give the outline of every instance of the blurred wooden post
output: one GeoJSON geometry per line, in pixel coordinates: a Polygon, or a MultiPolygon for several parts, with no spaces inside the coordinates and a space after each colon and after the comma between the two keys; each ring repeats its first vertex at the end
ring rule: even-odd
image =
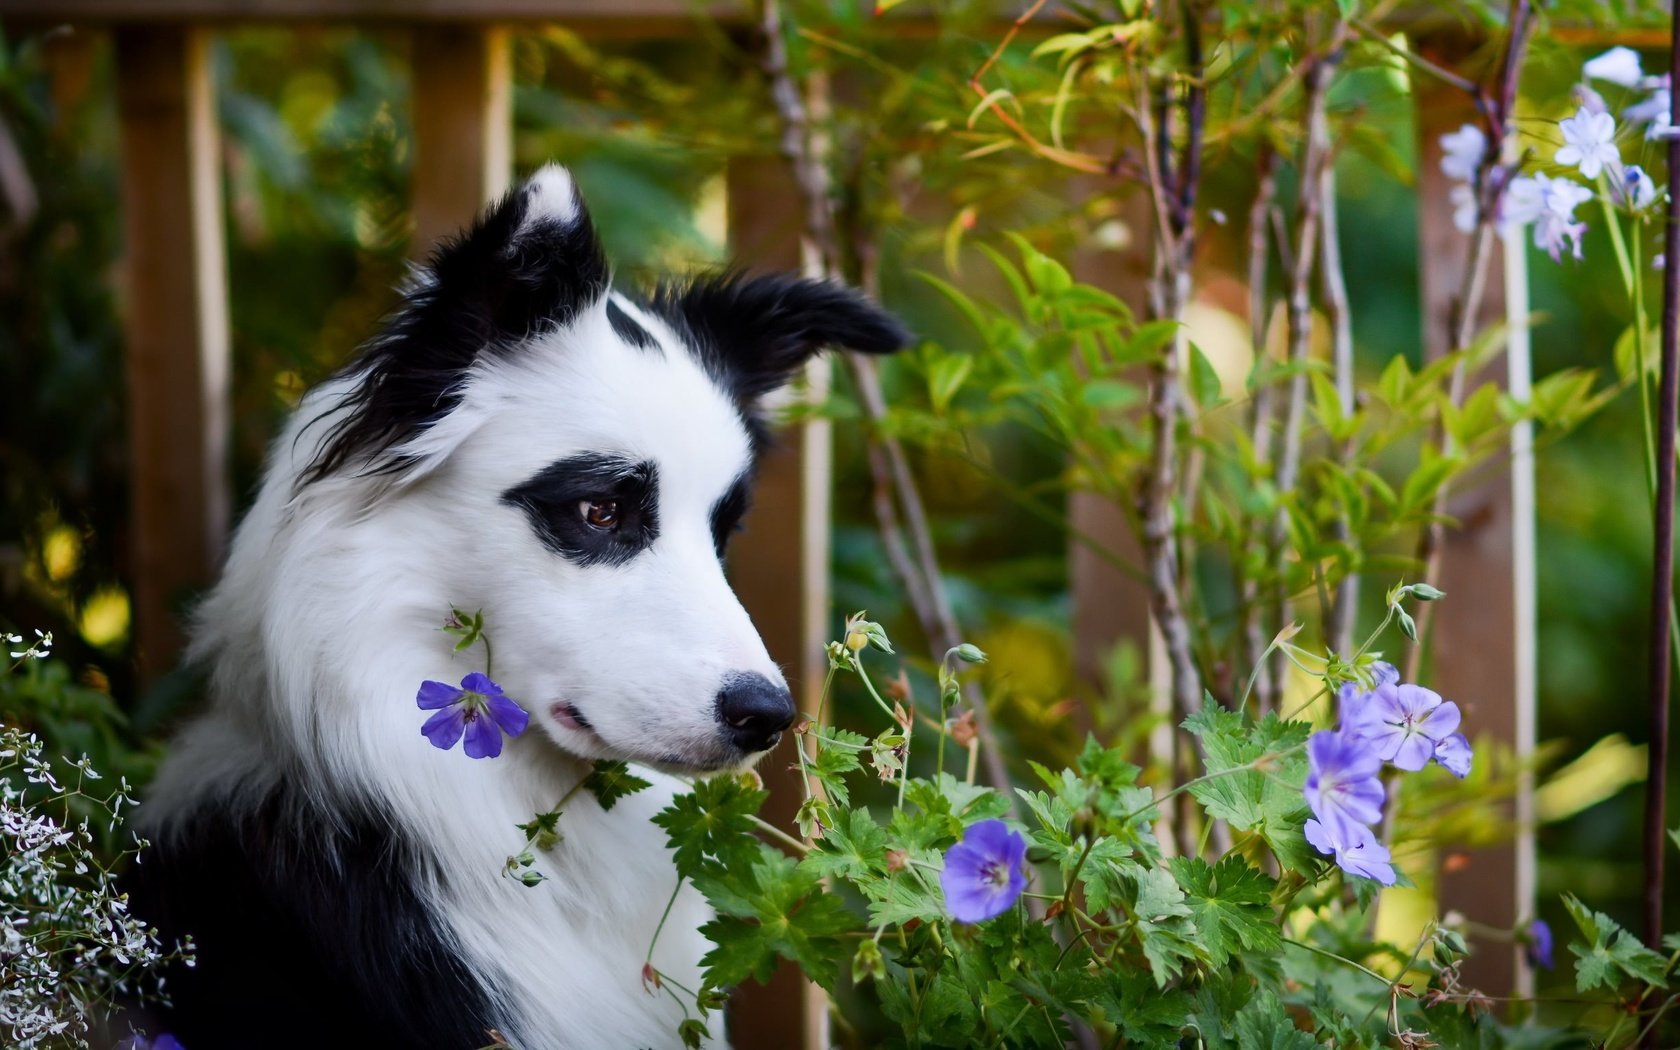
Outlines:
{"type": "MultiPolygon", "coordinates": [[[[1517,434],[1511,460],[1497,457],[1476,475],[1477,487],[1454,496],[1446,509],[1458,524],[1446,532],[1438,586],[1449,595],[1436,609],[1429,643],[1433,646],[1429,686],[1462,707],[1465,733],[1524,755],[1532,751],[1535,713],[1532,453],[1524,433],[1517,434]]],[[[1451,181],[1440,171],[1440,136],[1478,118],[1467,97],[1424,76],[1413,77],[1417,118],[1420,285],[1426,354],[1434,358],[1449,349],[1448,318],[1453,300],[1461,294],[1470,238],[1452,226],[1451,181]]],[[[1439,911],[1457,910],[1488,927],[1510,927],[1532,915],[1534,892],[1534,843],[1530,818],[1511,845],[1460,851],[1445,843],[1438,886],[1439,911]]],[[[1512,322],[1511,390],[1521,395],[1527,388],[1526,274],[1520,233],[1514,241],[1518,251],[1496,253],[1478,323],[1512,322]]],[[[1465,968],[1466,981],[1494,996],[1532,985],[1514,945],[1472,937],[1475,951],[1465,968]]],[[[1449,68],[1470,51],[1463,41],[1424,49],[1449,68]]],[[[1470,382],[1508,381],[1505,363],[1497,363],[1470,382]]],[[[1512,819],[1528,811],[1526,798],[1506,811],[1512,819]]],[[[1491,756],[1485,748],[1475,759],[1486,763],[1491,756]]]]}
{"type": "Polygon", "coordinates": [[[229,412],[229,341],[226,268],[219,172],[219,141],[207,31],[178,25],[122,25],[115,29],[124,245],[122,261],[133,519],[131,570],[136,650],[141,678],[153,679],[174,664],[183,638],[177,614],[180,601],[212,578],[228,526],[230,501],[226,459],[229,412]]]}
{"type": "Polygon", "coordinates": [[[413,176],[414,256],[424,257],[439,238],[453,234],[473,219],[481,208],[507,190],[512,170],[512,127],[509,31],[501,26],[442,24],[415,28],[410,62],[415,149],[413,176]]]}
{"type": "MultiPolygon", "coordinates": [[[[829,578],[832,434],[828,421],[818,420],[780,429],[775,446],[761,460],[753,507],[745,522],[746,533],[731,547],[731,581],[774,658],[784,670],[802,713],[815,716],[827,665],[823,645],[833,630],[829,578]]],[[[732,161],[727,178],[729,247],[733,258],[754,269],[798,270],[802,263],[802,203],[784,160],[766,157],[732,161]]],[[[821,990],[784,961],[767,985],[746,984],[736,994],[730,1008],[730,1040],[738,1050],[820,1050],[828,1045],[827,1002],[821,990]]],[[[762,816],[779,827],[790,830],[803,793],[793,753],[794,739],[790,733],[757,767],[772,795],[762,816]]],[[[819,358],[805,376],[816,397],[826,390],[831,364],[819,358]]]]}

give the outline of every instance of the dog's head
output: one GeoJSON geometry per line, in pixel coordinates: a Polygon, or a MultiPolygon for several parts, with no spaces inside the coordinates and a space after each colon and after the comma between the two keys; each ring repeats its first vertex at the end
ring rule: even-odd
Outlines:
{"type": "Polygon", "coordinates": [[[908,339],[896,320],[853,291],[828,283],[781,276],[722,276],[666,286],[641,301],[611,289],[608,264],[569,173],[549,166],[490,210],[474,228],[440,248],[409,289],[404,306],[351,367],[302,484],[365,485],[400,537],[425,544],[428,581],[442,601],[483,610],[494,645],[495,677],[559,746],[586,757],[621,757],[688,770],[731,767],[772,746],[796,714],[785,682],[723,574],[724,551],[749,506],[756,457],[766,441],[762,396],[786,383],[813,354],[828,346],[878,353],[899,349],[908,339]]]}

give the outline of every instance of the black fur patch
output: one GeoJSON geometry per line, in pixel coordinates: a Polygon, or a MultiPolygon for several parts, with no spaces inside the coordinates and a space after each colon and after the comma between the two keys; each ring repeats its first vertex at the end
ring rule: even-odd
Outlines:
{"type": "Polygon", "coordinates": [[[385,1047],[424,1050],[468,1050],[488,1044],[487,1030],[497,1023],[489,992],[459,958],[450,933],[419,896],[416,883],[435,876],[433,859],[375,806],[334,813],[321,810],[300,791],[282,787],[255,812],[237,818],[222,810],[202,812],[182,834],[149,847],[126,877],[135,914],[159,927],[168,942],[190,932],[198,946],[196,967],[175,966],[166,977],[173,1005],[153,1030],[168,1030],[191,1050],[385,1047]]]}
{"type": "Polygon", "coordinates": [[[464,375],[481,353],[506,353],[542,327],[565,324],[607,291],[610,271],[593,226],[580,200],[576,217],[568,224],[544,217],[522,228],[532,191],[529,185],[512,191],[461,236],[445,241],[431,256],[429,266],[406,293],[403,304],[344,371],[358,380],[342,406],[345,412],[302,477],[303,485],[350,466],[364,465],[370,474],[403,469],[410,461],[391,450],[424,432],[459,404],[464,375]]]}
{"type": "Polygon", "coordinates": [[[659,344],[655,337],[644,327],[621,308],[618,303],[609,298],[607,306],[607,315],[610,323],[616,333],[625,341],[644,350],[660,350],[659,344]]]}
{"type": "Polygon", "coordinates": [[[708,373],[741,407],[757,446],[766,438],[755,403],[760,396],[785,384],[812,356],[826,348],[841,348],[876,354],[893,352],[906,346],[912,338],[896,318],[854,290],[835,283],[782,275],[749,275],[726,273],[658,289],[650,304],[682,334],[708,373]]]}
{"type": "Polygon", "coordinates": [[[550,465],[531,478],[503,494],[502,503],[522,509],[545,546],[578,565],[621,565],[652,545],[658,534],[658,477],[653,462],[635,462],[621,456],[595,453],[573,456],[550,465]],[[584,504],[609,502],[616,505],[617,524],[611,528],[599,528],[585,519],[584,504]]]}
{"type": "Polygon", "coordinates": [[[719,559],[723,558],[732,535],[740,529],[742,519],[750,508],[753,480],[750,471],[739,476],[725,493],[712,507],[710,518],[714,543],[719,559]]]}

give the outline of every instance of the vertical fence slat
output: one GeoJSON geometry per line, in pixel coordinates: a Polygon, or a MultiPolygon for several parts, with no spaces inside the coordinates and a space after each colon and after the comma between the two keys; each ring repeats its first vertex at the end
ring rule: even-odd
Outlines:
{"type": "Polygon", "coordinates": [[[219,173],[219,141],[207,32],[177,25],[116,27],[124,249],[122,263],[133,521],[131,564],[136,649],[141,677],[154,678],[173,664],[183,638],[176,613],[181,600],[211,579],[227,529],[230,503],[226,461],[229,408],[229,345],[226,266],[219,173]]]}
{"type": "MultiPolygon", "coordinates": [[[[784,670],[802,712],[815,715],[827,666],[823,646],[832,626],[829,573],[832,428],[825,420],[785,427],[760,464],[753,507],[729,557],[731,581],[773,657],[784,670]]],[[[802,202],[781,158],[742,158],[731,163],[727,184],[729,244],[735,260],[755,268],[794,270],[801,268],[802,202]]],[[[828,1045],[826,1004],[822,991],[784,961],[766,986],[744,985],[731,1004],[730,1038],[737,1050],[817,1050],[828,1045]]],[[[763,817],[788,829],[803,795],[789,735],[757,766],[771,795],[763,817]]],[[[809,381],[825,386],[829,363],[819,359],[806,374],[809,381]]]]}
{"type": "MultiPolygon", "coordinates": [[[[1519,726],[1533,726],[1532,672],[1522,662],[1532,658],[1532,638],[1520,647],[1517,632],[1532,630],[1532,585],[1523,586],[1527,612],[1518,605],[1520,573],[1515,554],[1522,536],[1513,502],[1513,478],[1510,462],[1497,454],[1466,489],[1449,501],[1447,511],[1458,523],[1446,532],[1438,586],[1449,593],[1434,615],[1431,687],[1463,708],[1467,733],[1515,750],[1520,744],[1519,726]]],[[[1451,183],[1440,171],[1440,136],[1478,118],[1467,97],[1420,77],[1414,80],[1418,138],[1418,189],[1421,299],[1426,354],[1437,357],[1449,347],[1447,313],[1461,291],[1469,238],[1452,226],[1451,183]]],[[[1456,910],[1490,927],[1508,927],[1527,916],[1532,906],[1532,833],[1524,828],[1512,844],[1463,851],[1445,843],[1438,886],[1440,911],[1456,910]]],[[[1518,986],[1520,970],[1514,945],[1472,937],[1476,951],[1464,969],[1467,981],[1491,994],[1505,995],[1518,986]]],[[[1506,320],[1508,283],[1502,251],[1495,256],[1479,321],[1484,324],[1506,320]]],[[[1446,41],[1431,53],[1450,68],[1467,51],[1446,41]]],[[[1504,365],[1496,365],[1470,382],[1504,381],[1504,365]]],[[[1532,519],[1531,501],[1522,513],[1532,519]]]]}
{"type": "Polygon", "coordinates": [[[415,150],[413,184],[414,254],[422,257],[436,240],[459,230],[486,203],[507,190],[512,171],[512,132],[510,50],[508,30],[501,26],[444,24],[418,27],[413,32],[411,67],[415,150]]]}

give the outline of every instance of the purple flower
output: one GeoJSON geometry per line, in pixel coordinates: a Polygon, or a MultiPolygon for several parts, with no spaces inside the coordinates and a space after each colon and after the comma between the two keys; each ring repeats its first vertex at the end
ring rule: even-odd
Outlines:
{"type": "Polygon", "coordinates": [[[1532,968],[1552,969],[1553,936],[1548,924],[1543,920],[1537,918],[1531,921],[1521,938],[1523,943],[1525,959],[1532,968]]]}
{"type": "Polygon", "coordinates": [[[1615,118],[1606,112],[1592,112],[1588,107],[1580,107],[1574,116],[1561,121],[1559,127],[1566,144],[1555,153],[1554,160],[1559,165],[1576,167],[1586,179],[1596,179],[1607,167],[1613,169],[1620,165],[1620,155],[1615,143],[1615,118]]]}
{"type": "Polygon", "coordinates": [[[1389,684],[1375,690],[1353,710],[1343,730],[1369,741],[1378,757],[1405,771],[1420,771],[1434,755],[1437,745],[1457,730],[1461,717],[1457,704],[1443,701],[1439,694],[1419,686],[1408,684],[1389,684]]]}
{"type": "Polygon", "coordinates": [[[1464,778],[1470,771],[1473,756],[1471,746],[1464,734],[1455,732],[1437,742],[1432,759],[1460,778],[1464,778]]]}
{"type": "Polygon", "coordinates": [[[1650,206],[1656,200],[1656,189],[1650,176],[1638,165],[1630,165],[1612,174],[1609,184],[1612,199],[1617,205],[1632,211],[1641,211],[1650,206]]]}
{"type": "Polygon", "coordinates": [[[1349,825],[1369,825],[1380,820],[1385,791],[1378,776],[1382,762],[1369,741],[1339,732],[1324,730],[1313,734],[1307,744],[1309,770],[1303,792],[1315,816],[1325,824],[1345,828],[1349,825]]]}
{"type": "Polygon", "coordinates": [[[1373,682],[1371,690],[1361,690],[1357,682],[1350,681],[1342,684],[1337,692],[1339,717],[1344,727],[1353,724],[1356,712],[1375,691],[1383,686],[1397,684],[1399,679],[1398,670],[1390,663],[1378,661],[1368,668],[1373,682]]]}
{"type": "Polygon", "coordinates": [[[463,677],[460,688],[429,680],[422,683],[417,694],[417,704],[420,709],[437,711],[424,724],[421,731],[437,749],[449,750],[465,735],[464,751],[471,758],[494,758],[502,752],[502,732],[515,738],[528,727],[529,714],[485,674],[474,672],[463,677]]]}
{"type": "Polygon", "coordinates": [[[1378,842],[1371,830],[1363,825],[1353,824],[1339,829],[1309,818],[1304,827],[1305,837],[1320,853],[1334,855],[1337,864],[1347,873],[1374,880],[1385,886],[1394,884],[1396,877],[1391,861],[1391,853],[1378,842]]]}
{"type": "Polygon", "coordinates": [[[155,1037],[149,1038],[143,1033],[136,1033],[117,1043],[115,1050],[184,1050],[183,1046],[171,1033],[160,1033],[155,1037]]]}
{"type": "Polygon", "coordinates": [[[945,854],[941,882],[948,909],[958,922],[975,923],[994,917],[1009,909],[1023,892],[1026,882],[1023,866],[1027,847],[1025,838],[1000,820],[989,819],[974,823],[965,829],[962,841],[952,846],[945,854]]]}

